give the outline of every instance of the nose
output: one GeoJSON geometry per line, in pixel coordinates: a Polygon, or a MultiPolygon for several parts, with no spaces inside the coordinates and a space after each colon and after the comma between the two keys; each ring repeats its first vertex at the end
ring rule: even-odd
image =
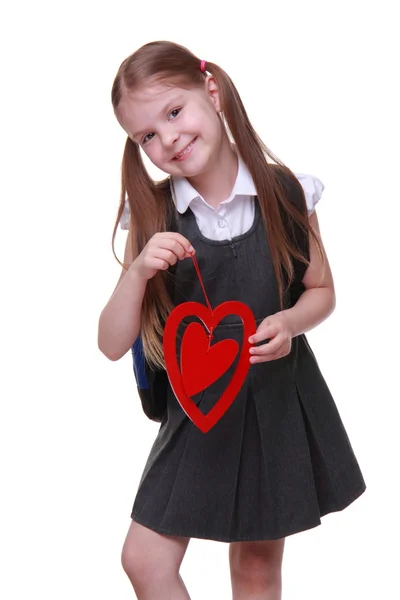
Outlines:
{"type": "Polygon", "coordinates": [[[162,142],[164,146],[165,147],[169,149],[172,147],[179,141],[180,135],[175,129],[171,127],[168,127],[163,131],[162,136],[162,142]]]}

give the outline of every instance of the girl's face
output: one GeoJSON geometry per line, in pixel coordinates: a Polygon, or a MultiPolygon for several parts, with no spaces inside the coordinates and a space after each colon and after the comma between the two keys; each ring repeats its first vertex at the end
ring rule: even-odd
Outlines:
{"type": "Polygon", "coordinates": [[[158,84],[150,85],[123,97],[116,112],[117,119],[129,137],[141,147],[154,165],[166,173],[174,176],[193,177],[203,173],[216,164],[220,148],[226,133],[222,122],[218,114],[220,110],[220,101],[214,78],[207,76],[204,88],[195,88],[187,89],[158,84]]]}

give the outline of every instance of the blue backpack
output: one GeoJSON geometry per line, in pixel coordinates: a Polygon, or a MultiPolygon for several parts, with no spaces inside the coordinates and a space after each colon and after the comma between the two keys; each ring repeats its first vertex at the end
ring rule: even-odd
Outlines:
{"type": "Polygon", "coordinates": [[[143,410],[147,417],[151,420],[157,422],[161,422],[167,406],[167,400],[168,378],[166,371],[161,369],[156,370],[150,367],[145,357],[143,347],[142,339],[140,333],[131,349],[133,360],[133,368],[136,381],[138,394],[140,398],[143,410]]]}

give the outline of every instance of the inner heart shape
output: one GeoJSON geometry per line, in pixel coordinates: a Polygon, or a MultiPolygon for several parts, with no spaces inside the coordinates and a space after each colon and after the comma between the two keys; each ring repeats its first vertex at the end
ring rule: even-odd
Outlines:
{"type": "Polygon", "coordinates": [[[232,364],[239,350],[239,345],[235,340],[229,339],[221,341],[211,346],[209,339],[203,327],[198,323],[191,323],[187,328],[183,337],[181,349],[181,374],[185,391],[189,397],[194,396],[208,387],[223,375],[232,364]]]}
{"type": "Polygon", "coordinates": [[[236,301],[229,301],[223,303],[211,310],[204,305],[196,302],[187,302],[179,305],[171,312],[164,329],[163,348],[167,373],[173,391],[178,401],[187,415],[192,421],[203,433],[207,433],[222,417],[231,405],[242,386],[250,366],[249,355],[250,344],[247,339],[256,332],[256,323],[251,309],[243,303],[236,301]],[[211,410],[205,416],[198,408],[190,396],[203,390],[220,377],[229,367],[233,363],[238,351],[238,344],[233,340],[224,340],[210,347],[208,354],[212,356],[211,351],[216,352],[215,357],[223,353],[223,363],[218,364],[214,367],[211,360],[204,358],[204,342],[208,343],[208,339],[201,325],[197,323],[193,323],[188,326],[182,339],[181,356],[182,373],[178,364],[176,341],[177,330],[182,320],[188,316],[196,316],[201,320],[208,331],[212,331],[223,318],[233,314],[239,316],[243,323],[243,342],[238,362],[231,380],[227,387],[211,410]],[[201,353],[204,359],[201,365],[197,360],[201,353]],[[204,372],[195,374],[192,382],[192,377],[195,370],[204,372]],[[194,342],[196,346],[195,351],[191,347],[194,342]],[[199,351],[202,346],[203,352],[199,351]],[[186,335],[190,336],[185,340],[186,335]]]}

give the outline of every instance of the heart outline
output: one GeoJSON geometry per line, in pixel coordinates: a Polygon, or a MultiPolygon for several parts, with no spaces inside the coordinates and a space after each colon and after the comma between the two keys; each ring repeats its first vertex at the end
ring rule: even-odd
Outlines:
{"type": "Polygon", "coordinates": [[[231,405],[243,384],[250,366],[250,360],[249,350],[251,346],[247,339],[256,332],[256,325],[253,313],[247,305],[238,301],[226,301],[219,305],[211,311],[205,305],[195,302],[185,302],[174,308],[168,318],[164,329],[163,348],[167,374],[174,394],[184,411],[191,420],[203,433],[207,433],[222,417],[231,405]],[[187,395],[184,388],[176,354],[176,334],[181,321],[188,316],[196,316],[201,320],[208,331],[213,330],[218,323],[226,316],[235,314],[241,318],[244,329],[243,341],[238,363],[231,380],[224,392],[210,411],[205,416],[191,399],[187,395]]]}

